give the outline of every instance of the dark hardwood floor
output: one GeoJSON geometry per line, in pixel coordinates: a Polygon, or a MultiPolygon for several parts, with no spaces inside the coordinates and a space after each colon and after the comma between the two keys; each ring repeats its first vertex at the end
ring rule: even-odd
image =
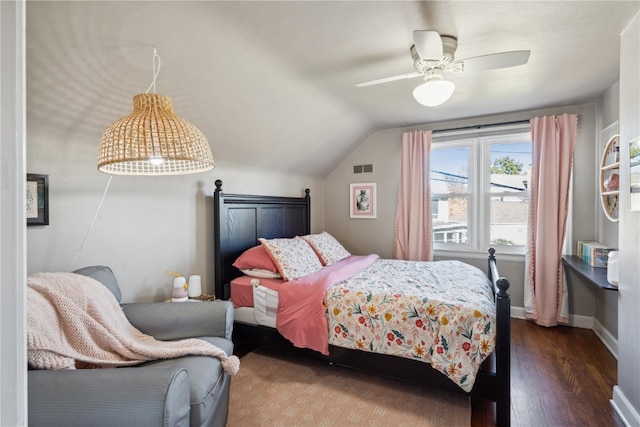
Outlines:
{"type": "MultiPolygon", "coordinates": [[[[561,326],[553,328],[540,327],[531,321],[512,319],[511,376],[511,425],[515,427],[587,427],[624,427],[622,421],[616,416],[609,402],[613,387],[617,382],[617,361],[591,330],[561,326]]],[[[472,427],[495,426],[495,411],[493,403],[479,399],[472,399],[472,427]]],[[[254,348],[238,345],[234,351],[239,357],[249,352],[254,348]]]]}
{"type": "MultiPolygon", "coordinates": [[[[540,327],[531,321],[512,319],[511,366],[511,426],[559,427],[570,426],[625,427],[609,404],[613,387],[617,382],[617,361],[591,330],[562,326],[551,328],[540,327]]],[[[478,399],[472,399],[472,427],[495,426],[495,412],[492,404],[478,399]]]]}

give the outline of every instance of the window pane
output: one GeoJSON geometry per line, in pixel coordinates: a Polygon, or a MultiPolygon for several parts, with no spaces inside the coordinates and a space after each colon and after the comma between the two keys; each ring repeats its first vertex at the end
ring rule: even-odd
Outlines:
{"type": "Polygon", "coordinates": [[[468,240],[468,197],[465,196],[461,197],[436,197],[432,198],[433,229],[433,237],[434,243],[455,243],[466,244],[468,240]]]}
{"type": "Polygon", "coordinates": [[[448,148],[432,150],[430,158],[430,187],[432,195],[433,237],[435,243],[450,243],[464,244],[468,242],[469,225],[468,204],[470,187],[469,178],[469,146],[448,148]]]}
{"type": "Polygon", "coordinates": [[[495,143],[490,146],[491,163],[490,167],[491,181],[491,192],[516,191],[526,191],[530,177],[532,161],[531,142],[520,142],[516,143],[495,143]]]}
{"type": "Polygon", "coordinates": [[[490,222],[489,226],[490,244],[495,245],[523,246],[526,244],[529,198],[528,190],[532,164],[531,143],[527,141],[515,143],[497,143],[491,144],[490,186],[490,222]]]}
{"type": "Polygon", "coordinates": [[[468,171],[469,147],[456,147],[458,148],[437,149],[430,152],[430,188],[432,194],[463,193],[467,193],[469,184],[468,171]]]}
{"type": "Polygon", "coordinates": [[[527,194],[520,195],[516,194],[499,196],[499,197],[492,196],[490,199],[490,243],[493,245],[507,245],[524,246],[526,242],[529,200],[527,194]]]}

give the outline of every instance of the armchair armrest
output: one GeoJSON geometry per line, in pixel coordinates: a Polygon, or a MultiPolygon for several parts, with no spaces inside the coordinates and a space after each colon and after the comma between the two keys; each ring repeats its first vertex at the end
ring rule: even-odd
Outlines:
{"type": "Polygon", "coordinates": [[[188,372],[182,368],[160,368],[156,367],[134,368],[118,368],[78,370],[33,370],[28,372],[28,417],[30,426],[86,426],[117,425],[189,426],[190,408],[190,385],[188,372]]]}
{"type": "Polygon", "coordinates": [[[223,300],[212,301],[169,303],[132,303],[122,304],[122,308],[129,321],[139,330],[160,340],[171,340],[204,336],[221,337],[231,340],[234,317],[233,306],[231,302],[223,300]]]}

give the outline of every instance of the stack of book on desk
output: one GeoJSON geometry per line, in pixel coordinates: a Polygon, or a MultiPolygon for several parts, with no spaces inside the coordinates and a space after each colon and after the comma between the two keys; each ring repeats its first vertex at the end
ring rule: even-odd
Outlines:
{"type": "Polygon", "coordinates": [[[608,253],[617,249],[611,248],[601,243],[592,241],[577,241],[577,246],[576,255],[582,258],[585,262],[594,267],[603,268],[607,268],[608,253]]]}

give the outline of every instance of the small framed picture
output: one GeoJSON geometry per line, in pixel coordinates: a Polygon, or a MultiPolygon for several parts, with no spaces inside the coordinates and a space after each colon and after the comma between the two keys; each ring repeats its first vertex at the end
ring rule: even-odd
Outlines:
{"type": "Polygon", "coordinates": [[[376,183],[355,183],[350,185],[350,218],[369,219],[376,219],[376,208],[377,204],[376,187],[376,183]]]}
{"type": "Polygon", "coordinates": [[[26,214],[27,226],[44,225],[49,225],[48,187],[48,175],[32,174],[27,174],[26,185],[26,214]]]}

